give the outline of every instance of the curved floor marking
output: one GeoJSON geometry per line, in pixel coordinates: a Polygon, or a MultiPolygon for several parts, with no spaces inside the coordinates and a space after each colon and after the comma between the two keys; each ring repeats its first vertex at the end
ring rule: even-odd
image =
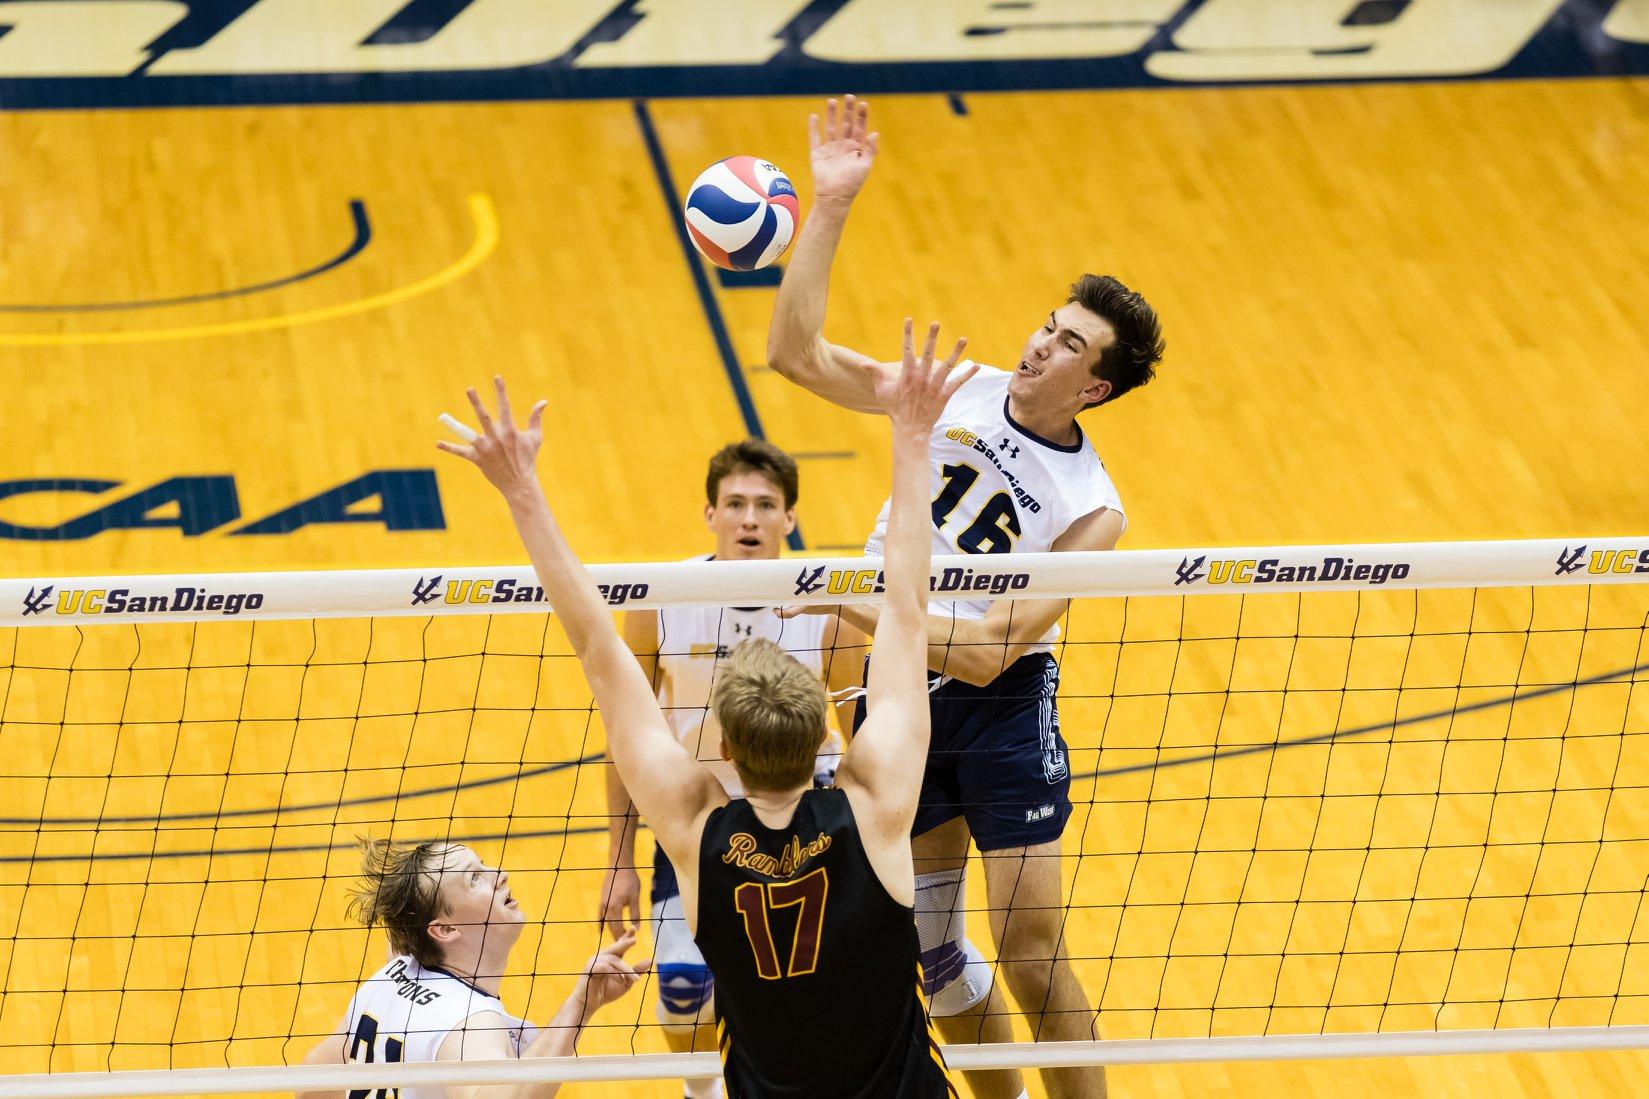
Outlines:
{"type": "MultiPolygon", "coordinates": [[[[1315,744],[1439,720],[1460,714],[1481,712],[1572,690],[1619,681],[1649,670],[1649,662],[1570,682],[1544,686],[1454,708],[1320,734],[1259,745],[1246,745],[1126,767],[1095,770],[1072,776],[1075,782],[1315,744]]],[[[171,821],[292,812],[344,805],[353,805],[458,792],[602,761],[600,753],[569,761],[562,761],[523,772],[397,794],[276,808],[237,810],[222,814],[195,813],[135,818],[103,818],[102,823],[118,820],[159,824],[171,821]]],[[[0,864],[49,863],[277,854],[342,850],[353,846],[353,841],[343,842],[170,851],[0,856],[0,864]]],[[[607,832],[606,824],[587,826],[445,837],[457,842],[494,842],[511,839],[550,838],[607,832]]],[[[81,823],[98,824],[97,818],[3,818],[0,826],[33,829],[81,823]]]]}
{"type": "Polygon", "coordinates": [[[0,304],[0,313],[37,314],[116,311],[184,305],[260,293],[311,279],[343,265],[356,257],[365,249],[372,239],[371,222],[362,199],[350,199],[349,207],[354,229],[353,239],[342,252],[318,265],[288,276],[238,288],[176,297],[116,302],[65,304],[0,304]]]}
{"type": "Polygon", "coordinates": [[[467,199],[476,234],[468,250],[448,267],[408,285],[365,298],[301,312],[229,322],[163,329],[52,334],[0,333],[0,346],[27,347],[133,344],[232,335],[296,327],[349,316],[383,308],[427,293],[469,274],[488,258],[500,240],[496,212],[488,194],[473,194],[467,199]]]}

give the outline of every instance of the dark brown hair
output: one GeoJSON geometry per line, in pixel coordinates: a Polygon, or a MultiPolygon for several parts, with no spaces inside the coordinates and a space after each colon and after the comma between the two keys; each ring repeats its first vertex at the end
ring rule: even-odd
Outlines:
{"type": "Polygon", "coordinates": [[[818,677],[777,644],[768,639],[749,639],[738,644],[718,669],[711,701],[728,755],[748,790],[784,791],[806,784],[814,773],[817,752],[824,739],[827,701],[824,687],[818,677]]]}
{"type": "Polygon", "coordinates": [[[706,481],[707,502],[714,508],[718,499],[720,484],[728,476],[741,472],[754,472],[767,478],[782,490],[786,510],[794,509],[799,493],[799,479],[796,461],[781,449],[762,439],[751,438],[725,446],[710,459],[706,481]]]}
{"type": "Polygon", "coordinates": [[[368,927],[383,926],[395,953],[412,956],[424,968],[440,966],[444,961],[440,946],[428,934],[428,925],[445,910],[439,895],[440,878],[452,845],[439,841],[412,843],[361,837],[358,841],[362,856],[362,878],[353,886],[347,912],[368,927]]]}
{"type": "Polygon", "coordinates": [[[1083,274],[1070,288],[1068,303],[1077,303],[1105,320],[1115,332],[1115,342],[1103,349],[1092,371],[1095,377],[1112,382],[1112,390],[1104,403],[1108,403],[1151,380],[1155,375],[1155,366],[1163,357],[1165,344],[1157,314],[1145,299],[1114,277],[1083,274]]]}

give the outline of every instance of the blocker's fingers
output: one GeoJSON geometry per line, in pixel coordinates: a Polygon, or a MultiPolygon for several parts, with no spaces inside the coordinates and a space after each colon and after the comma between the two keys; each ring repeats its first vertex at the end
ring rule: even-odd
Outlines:
{"type": "Polygon", "coordinates": [[[495,375],[494,381],[498,404],[500,421],[507,427],[514,427],[515,423],[505,383],[502,375],[495,375]]]}
{"type": "Polygon", "coordinates": [[[493,434],[493,423],[491,415],[487,411],[476,390],[471,386],[466,392],[469,399],[477,415],[481,430],[481,434],[489,435],[493,434]]]}
{"type": "Polygon", "coordinates": [[[966,337],[960,337],[957,341],[952,351],[946,359],[944,365],[947,371],[954,368],[959,361],[967,343],[966,337]]]}
{"type": "Polygon", "coordinates": [[[808,122],[808,133],[810,149],[817,149],[821,143],[819,124],[819,116],[815,113],[809,115],[808,122]]]}
{"type": "Polygon", "coordinates": [[[913,318],[907,316],[904,321],[902,349],[904,360],[909,363],[914,361],[913,338],[913,318]]]}
{"type": "Polygon", "coordinates": [[[833,140],[837,135],[837,99],[831,98],[827,100],[825,119],[824,137],[827,142],[833,140]]]}
{"type": "Polygon", "coordinates": [[[453,454],[471,461],[476,461],[476,454],[473,447],[450,442],[445,440],[438,440],[435,445],[440,450],[453,454]]]}
{"type": "Polygon", "coordinates": [[[438,423],[453,435],[466,443],[472,443],[480,434],[448,413],[442,412],[438,418],[438,423]]]}
{"type": "Polygon", "coordinates": [[[538,431],[541,427],[543,414],[547,406],[547,399],[540,399],[530,410],[527,427],[529,431],[538,431]]]}
{"type": "Polygon", "coordinates": [[[929,328],[925,342],[921,362],[931,365],[934,355],[940,326],[938,322],[933,322],[929,328]]]}

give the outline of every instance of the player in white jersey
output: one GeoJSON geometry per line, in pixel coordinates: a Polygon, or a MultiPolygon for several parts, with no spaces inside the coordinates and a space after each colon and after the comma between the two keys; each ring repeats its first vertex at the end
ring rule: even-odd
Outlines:
{"type": "MultiPolygon", "coordinates": [[[[1060,838],[1070,812],[1068,763],[1054,705],[1058,671],[1046,644],[1067,606],[1066,600],[938,603],[930,608],[933,732],[921,803],[913,830],[924,966],[935,989],[934,1013],[949,1040],[1002,1040],[1006,1023],[990,1014],[941,1018],[941,994],[947,981],[966,987],[956,998],[964,1003],[985,997],[989,985],[970,980],[978,967],[957,908],[970,835],[982,854],[1000,970],[1038,1040],[1092,1039],[1094,1013],[1064,953],[1060,838]]],[[[932,436],[933,547],[936,554],[1097,550],[1113,549],[1126,524],[1121,502],[1077,416],[1151,380],[1164,347],[1152,307],[1112,276],[1083,275],[1027,340],[1013,371],[983,369],[953,397],[932,436]]],[[[881,413],[867,370],[876,360],[823,339],[829,273],[851,204],[867,177],[879,146],[865,104],[850,97],[809,121],[814,202],[783,277],[769,334],[768,365],[780,374],[846,409],[881,413]]],[[[1102,1069],[1043,1070],[1050,1097],[1104,1095],[1102,1069]]],[[[969,1074],[975,1093],[990,1099],[1019,1094],[1015,1074],[969,1074]]],[[[870,633],[877,622],[874,608],[842,607],[840,617],[870,633]]],[[[880,553],[881,523],[866,550],[880,553]]]]}
{"type": "MultiPolygon", "coordinates": [[[[363,840],[363,875],[350,906],[366,925],[386,928],[392,957],[358,987],[337,1030],[320,1040],[305,1057],[304,1064],[385,1063],[476,1060],[573,1055],[580,1032],[600,1007],[624,994],[648,968],[648,963],[627,964],[622,956],[636,941],[632,932],[590,959],[560,1010],[542,1031],[507,1011],[498,996],[510,955],[526,919],[510,888],[508,872],[488,866],[466,845],[436,841],[412,843],[363,840]]],[[[402,1099],[547,1099],[559,1090],[558,1083],[399,1088],[402,1099]]],[[[346,1093],[309,1093],[310,1099],[346,1093]]],[[[350,1096],[391,1093],[360,1090],[350,1096]]]]}
{"type": "MultiPolygon", "coordinates": [[[[865,639],[854,629],[822,616],[783,621],[768,607],[674,607],[626,613],[623,636],[656,689],[661,709],[673,732],[700,764],[710,769],[731,798],[745,796],[735,768],[725,757],[710,700],[717,671],[736,644],[754,638],[773,640],[839,695],[861,684],[865,639]]],[[[719,560],[765,560],[778,558],[785,538],[794,528],[799,479],[795,460],[765,440],[749,439],[726,446],[711,458],[707,471],[704,516],[716,548],[707,558],[719,560]]],[[[715,1049],[711,975],[685,922],[675,870],[654,843],[651,914],[659,998],[657,1012],[671,1050],[715,1049]]],[[[640,916],[640,884],[635,862],[636,815],[630,797],[614,767],[607,770],[611,868],[603,885],[601,918],[616,939],[634,927],[640,916]]],[[[817,781],[828,782],[842,753],[841,737],[833,730],[821,747],[816,766],[817,781]]],[[[697,1099],[719,1095],[718,1078],[687,1081],[687,1094],[697,1099]]],[[[837,718],[844,728],[852,718],[851,703],[840,704],[837,718]]]]}

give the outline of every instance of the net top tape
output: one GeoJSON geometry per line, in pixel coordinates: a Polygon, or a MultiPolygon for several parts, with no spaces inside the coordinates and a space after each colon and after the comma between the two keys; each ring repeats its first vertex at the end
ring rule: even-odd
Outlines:
{"type": "MultiPolygon", "coordinates": [[[[1419,543],[934,556],[929,582],[935,601],[1218,594],[1649,583],[1649,536],[1625,538],[1419,543]]],[[[484,567],[0,579],[0,626],[81,625],[126,623],[545,612],[549,609],[530,565],[484,567]]],[[[743,562],[606,563],[589,567],[604,600],[615,609],[696,606],[874,603],[882,597],[879,561],[862,556],[743,562]]]]}

